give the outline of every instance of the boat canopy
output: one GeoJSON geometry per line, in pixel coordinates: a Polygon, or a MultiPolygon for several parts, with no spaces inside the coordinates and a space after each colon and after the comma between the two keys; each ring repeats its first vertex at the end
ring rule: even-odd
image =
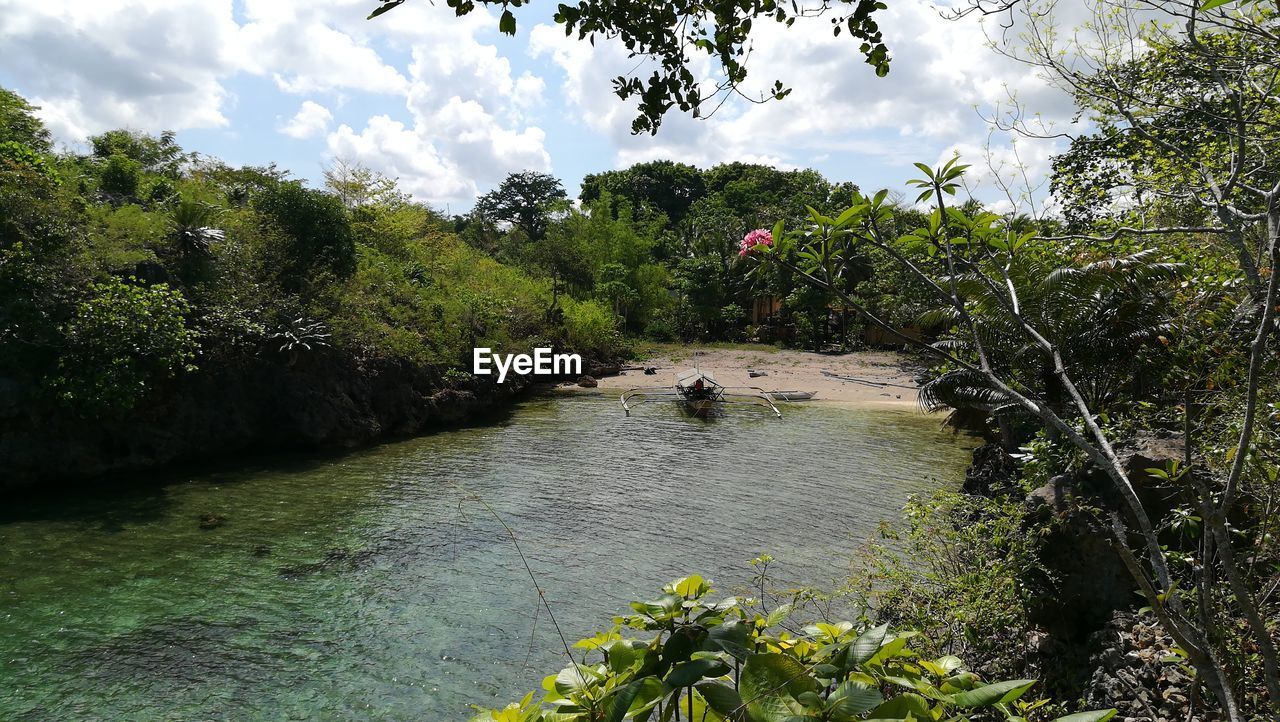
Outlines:
{"type": "Polygon", "coordinates": [[[676,375],[675,383],[677,387],[686,389],[694,387],[694,386],[700,378],[703,382],[704,386],[715,388],[722,388],[721,384],[718,383],[712,374],[695,369],[689,369],[676,375]]]}

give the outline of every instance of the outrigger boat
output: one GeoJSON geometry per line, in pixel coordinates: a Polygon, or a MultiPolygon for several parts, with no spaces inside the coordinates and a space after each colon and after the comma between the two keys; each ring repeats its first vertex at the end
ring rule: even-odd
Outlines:
{"type": "Polygon", "coordinates": [[[767,392],[773,400],[796,401],[811,400],[816,394],[816,392],[808,391],[775,391],[767,392]]]}
{"type": "Polygon", "coordinates": [[[731,387],[720,384],[710,373],[695,368],[677,374],[673,387],[632,388],[620,395],[624,411],[629,416],[632,403],[641,403],[653,398],[679,401],[691,415],[702,417],[721,404],[746,403],[768,407],[780,419],[781,414],[768,392],[756,387],[742,386],[731,387]]]}

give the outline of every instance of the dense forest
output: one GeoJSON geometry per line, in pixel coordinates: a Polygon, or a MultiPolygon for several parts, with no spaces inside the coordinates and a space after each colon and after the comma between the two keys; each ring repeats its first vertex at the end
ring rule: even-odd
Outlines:
{"type": "MultiPolygon", "coordinates": [[[[670,341],[782,341],[813,349],[858,346],[863,325],[832,294],[811,288],[784,270],[759,278],[738,247],[745,232],[781,217],[799,222],[811,207],[845,202],[857,189],[815,173],[736,163],[703,170],[666,160],[586,177],[579,204],[570,202],[559,179],[535,172],[513,174],[462,217],[448,218],[398,191],[395,180],[339,159],[327,166],[324,189],[311,188],[277,167],[234,167],[179,147],[171,133],[156,136],[120,129],[90,138],[88,152],[57,152],[27,101],[3,90],[4,285],[2,370],[8,406],[38,409],[40,414],[109,418],[158,404],[187,378],[263,359],[288,367],[324,350],[436,369],[447,382],[468,383],[473,346],[518,350],[545,343],[603,361],[626,355],[626,337],[670,341]]],[[[841,287],[906,326],[923,309],[922,299],[910,300],[911,287],[870,249],[841,287]]],[[[894,218],[904,229],[923,220],[920,212],[902,206],[894,218]]]]}

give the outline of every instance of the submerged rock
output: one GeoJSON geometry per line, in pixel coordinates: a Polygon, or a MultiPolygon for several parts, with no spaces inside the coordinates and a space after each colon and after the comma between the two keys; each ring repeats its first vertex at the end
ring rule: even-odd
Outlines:
{"type": "Polygon", "coordinates": [[[207,530],[214,529],[225,525],[226,521],[225,516],[211,512],[202,514],[199,521],[199,528],[207,530]]]}

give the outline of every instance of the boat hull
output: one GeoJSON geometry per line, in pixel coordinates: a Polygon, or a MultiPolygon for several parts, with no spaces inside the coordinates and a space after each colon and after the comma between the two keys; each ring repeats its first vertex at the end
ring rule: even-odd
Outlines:
{"type": "Polygon", "coordinates": [[[704,417],[708,415],[715,406],[715,401],[711,399],[684,399],[682,405],[689,414],[696,417],[704,417]]]}

